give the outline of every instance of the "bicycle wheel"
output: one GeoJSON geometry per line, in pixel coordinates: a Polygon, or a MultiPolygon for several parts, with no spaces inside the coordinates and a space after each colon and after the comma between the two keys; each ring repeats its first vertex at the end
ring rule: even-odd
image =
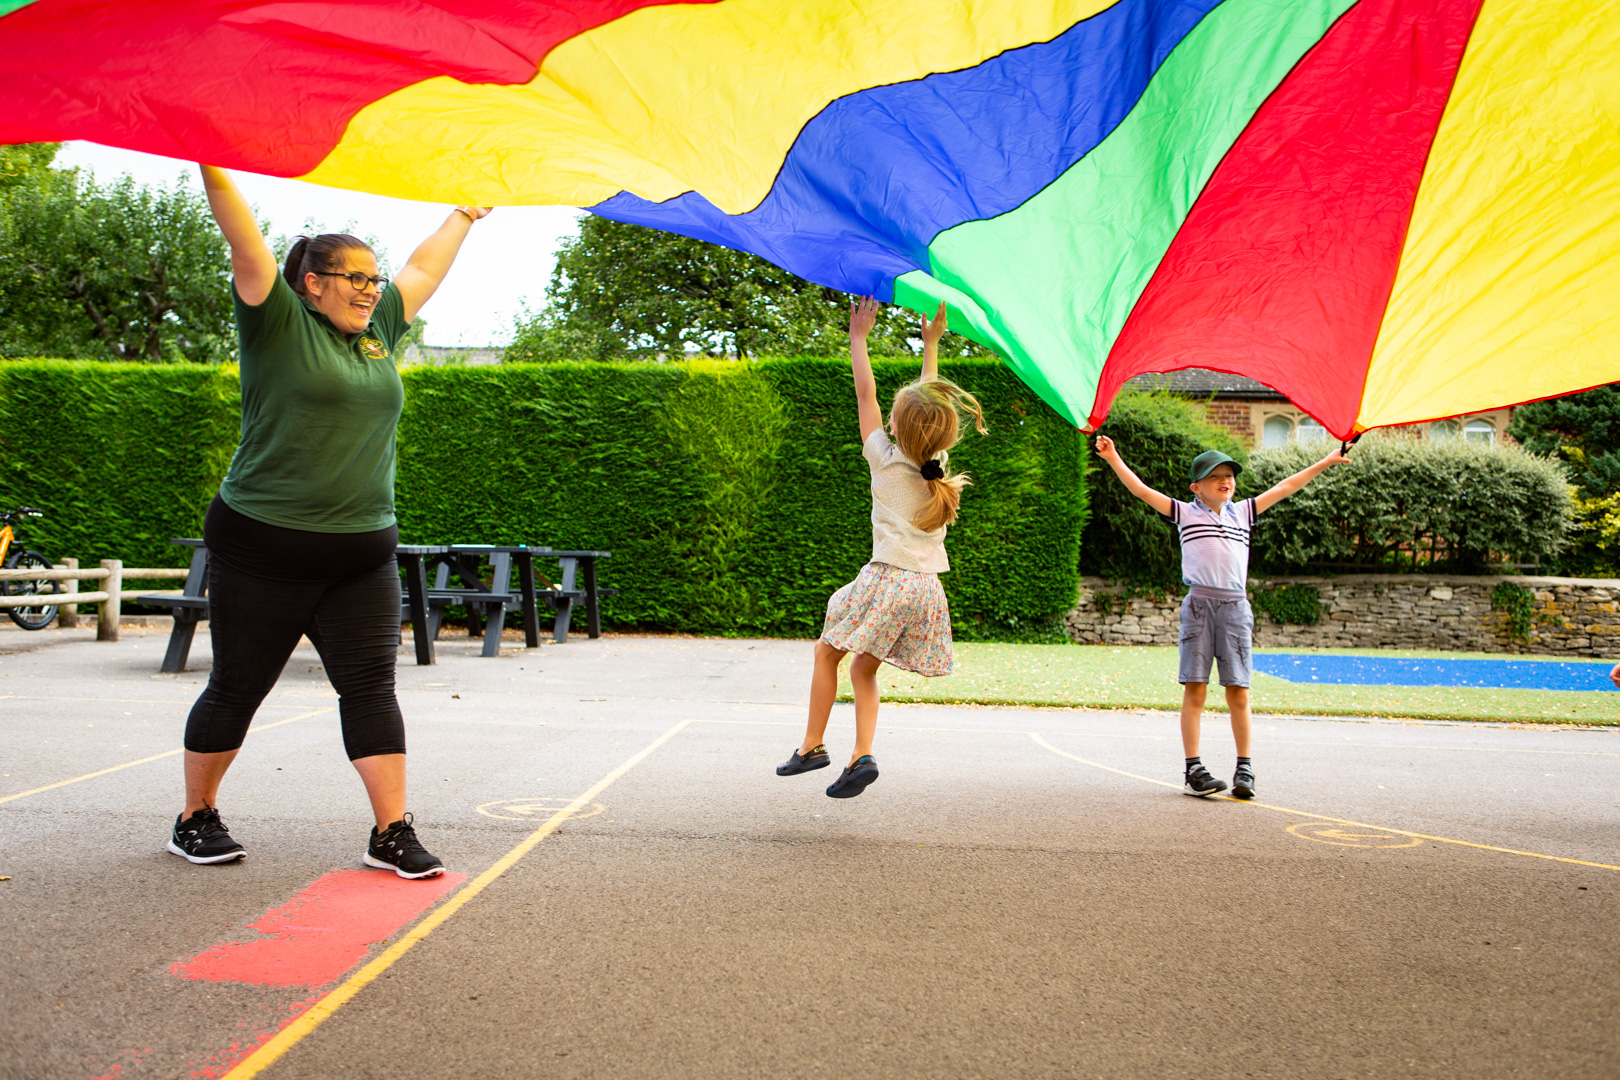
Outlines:
{"type": "MultiPolygon", "coordinates": [[[[54,620],[58,613],[57,605],[42,605],[37,606],[9,607],[6,612],[12,621],[26,630],[43,630],[54,620]]],[[[0,581],[0,594],[8,596],[49,596],[61,593],[60,582],[53,580],[25,580],[0,581]]],[[[7,569],[53,569],[53,564],[46,556],[34,551],[24,550],[12,555],[5,563],[7,569]]]]}

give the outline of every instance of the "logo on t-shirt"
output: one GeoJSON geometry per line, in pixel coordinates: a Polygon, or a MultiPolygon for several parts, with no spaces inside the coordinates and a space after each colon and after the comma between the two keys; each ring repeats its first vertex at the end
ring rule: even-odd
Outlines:
{"type": "Polygon", "coordinates": [[[368,336],[364,336],[359,339],[358,343],[362,352],[367,358],[376,360],[386,358],[389,354],[388,348],[378,339],[368,336]]]}

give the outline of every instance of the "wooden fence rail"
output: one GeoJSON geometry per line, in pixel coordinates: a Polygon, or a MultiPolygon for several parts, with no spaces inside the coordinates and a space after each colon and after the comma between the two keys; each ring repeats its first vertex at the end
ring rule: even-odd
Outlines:
{"type": "Polygon", "coordinates": [[[102,560],[97,568],[79,568],[76,559],[66,559],[55,568],[48,570],[0,570],[0,583],[15,581],[56,581],[64,583],[63,592],[21,596],[0,596],[0,611],[9,608],[55,606],[59,608],[59,624],[64,627],[76,627],[78,610],[81,605],[100,605],[97,620],[97,640],[118,641],[119,605],[122,600],[153,594],[155,590],[126,590],[122,588],[124,579],[151,580],[184,580],[189,572],[183,568],[124,568],[121,560],[102,560]],[[101,591],[80,592],[78,586],[81,581],[105,582],[101,591]]]}

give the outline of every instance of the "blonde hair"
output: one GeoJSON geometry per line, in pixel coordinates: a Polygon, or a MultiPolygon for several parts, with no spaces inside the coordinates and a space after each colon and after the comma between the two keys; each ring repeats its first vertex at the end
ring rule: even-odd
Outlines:
{"type": "MultiPolygon", "coordinates": [[[[960,423],[963,413],[972,413],[979,434],[987,434],[981,407],[976,398],[949,380],[937,378],[920,379],[896,391],[891,412],[891,423],[897,445],[902,452],[921,467],[956,445],[961,438],[960,423]]],[[[951,475],[942,460],[940,477],[928,480],[930,495],[929,502],[914,515],[912,524],[924,531],[932,531],[955,522],[962,488],[972,483],[968,474],[951,475]]]]}

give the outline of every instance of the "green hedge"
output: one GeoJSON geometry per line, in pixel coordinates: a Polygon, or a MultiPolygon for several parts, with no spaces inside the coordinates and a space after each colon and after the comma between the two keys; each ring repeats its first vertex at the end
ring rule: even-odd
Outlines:
{"type": "Polygon", "coordinates": [[[238,437],[241,396],[234,365],[139,365],[115,362],[33,360],[0,362],[0,505],[33,505],[46,513],[22,527],[28,544],[55,558],[76,557],[89,566],[104,558],[121,558],[126,565],[155,567],[184,565],[170,537],[198,535],[203,515],[226,470],[238,437]]]}
{"type": "MultiPolygon", "coordinates": [[[[870,557],[870,497],[846,361],[787,359],[755,363],[621,364],[578,363],[407,369],[397,488],[402,538],[416,542],[534,543],[611,549],[601,582],[622,589],[602,609],[609,625],[720,633],[811,635],[818,629],[827,597],[870,557]]],[[[156,367],[59,361],[11,361],[0,366],[0,502],[39,505],[49,515],[33,529],[47,554],[179,565],[170,536],[195,535],[236,442],[239,396],[233,367],[156,367]]],[[[1048,634],[1076,595],[1079,536],[1087,514],[1081,438],[995,360],[947,361],[943,371],[982,397],[992,434],[965,438],[952,461],[975,476],[948,544],[954,571],[943,577],[961,637],[1032,637],[1048,634]]],[[[916,374],[916,362],[879,362],[874,366],[884,397],[916,374]]]]}
{"type": "MultiPolygon", "coordinates": [[[[624,591],[603,605],[612,624],[727,633],[814,635],[831,592],[852,578],[871,553],[869,476],[860,448],[847,362],[793,358],[754,363],[511,365],[411,370],[402,422],[399,491],[402,536],[423,541],[543,542],[557,547],[596,546],[614,551],[603,579],[624,591]]],[[[948,544],[954,570],[943,577],[962,636],[1033,635],[1049,628],[1072,603],[1085,505],[1079,436],[997,362],[971,360],[945,364],[943,372],[982,396],[992,435],[967,437],[952,459],[976,478],[948,544]]],[[[916,373],[916,362],[878,362],[874,367],[884,399],[916,373]]]]}

